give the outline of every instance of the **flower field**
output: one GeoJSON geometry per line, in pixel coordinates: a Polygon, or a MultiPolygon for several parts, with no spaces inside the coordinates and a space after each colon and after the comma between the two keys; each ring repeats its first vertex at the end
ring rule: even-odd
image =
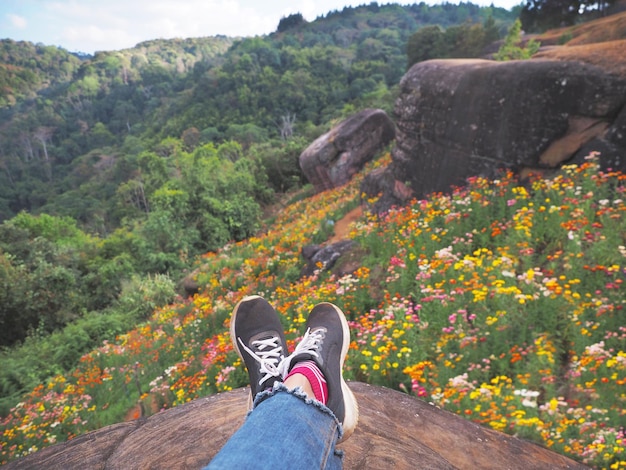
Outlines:
{"type": "MultiPolygon", "coordinates": [[[[230,343],[228,325],[231,308],[246,294],[263,294],[280,313],[291,349],[302,334],[307,313],[318,301],[332,301],[342,308],[350,320],[353,340],[346,366],[347,378],[399,389],[493,429],[526,438],[596,468],[626,468],[626,189],[626,176],[600,170],[592,155],[584,165],[567,167],[555,178],[534,180],[522,187],[511,173],[503,173],[498,180],[475,179],[448,195],[436,194],[379,216],[367,215],[353,226],[350,236],[356,243],[361,268],[342,278],[325,271],[308,278],[300,278],[302,246],[326,240],[330,225],[358,203],[360,176],[344,187],[289,204],[260,235],[199,259],[201,294],[154,312],[149,321],[84,356],[74,373],[56,377],[32,390],[1,422],[0,464],[127,417],[130,409],[138,409],[137,415],[153,413],[206,395],[246,385],[247,375],[230,343]]],[[[388,163],[387,156],[373,165],[388,163]]]]}

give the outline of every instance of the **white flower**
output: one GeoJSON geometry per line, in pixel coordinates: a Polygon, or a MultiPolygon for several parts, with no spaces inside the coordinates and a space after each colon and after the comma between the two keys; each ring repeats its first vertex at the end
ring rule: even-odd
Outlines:
{"type": "Polygon", "coordinates": [[[586,347],[585,349],[587,354],[591,355],[592,356],[597,356],[608,355],[608,351],[605,351],[604,346],[605,346],[604,341],[600,341],[600,342],[586,347]]]}

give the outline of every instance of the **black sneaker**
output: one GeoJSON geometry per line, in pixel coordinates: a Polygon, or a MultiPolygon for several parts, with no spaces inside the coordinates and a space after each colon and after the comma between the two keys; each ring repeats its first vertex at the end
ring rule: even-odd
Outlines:
{"type": "Polygon", "coordinates": [[[350,335],[348,323],[342,311],[333,304],[325,302],[315,306],[310,313],[307,322],[307,331],[295,350],[281,365],[285,375],[298,362],[306,360],[313,360],[318,366],[326,379],[328,390],[328,401],[326,405],[343,425],[343,435],[339,442],[346,440],[354,432],[358,419],[358,407],[355,397],[343,378],[342,369],[348,350],[350,342],[350,335]]]}
{"type": "Polygon", "coordinates": [[[252,409],[254,397],[260,392],[273,387],[274,382],[282,380],[278,366],[288,352],[283,328],[278,315],[274,309],[266,300],[258,295],[244,297],[235,307],[231,319],[230,332],[233,345],[239,356],[244,362],[248,371],[250,382],[251,392],[249,400],[249,409],[252,409]]]}

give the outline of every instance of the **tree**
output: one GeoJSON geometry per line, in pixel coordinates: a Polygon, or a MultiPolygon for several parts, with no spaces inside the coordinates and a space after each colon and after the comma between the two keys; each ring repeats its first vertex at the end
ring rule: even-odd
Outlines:
{"type": "Polygon", "coordinates": [[[201,136],[200,131],[195,127],[191,127],[182,132],[181,139],[187,151],[192,151],[199,145],[201,136]]]}
{"type": "Polygon", "coordinates": [[[241,144],[246,149],[250,148],[250,144],[262,142],[267,140],[267,131],[264,129],[252,123],[246,124],[233,124],[228,127],[224,133],[225,139],[235,140],[241,144]]]}
{"type": "Polygon", "coordinates": [[[281,140],[286,140],[293,136],[294,127],[296,119],[296,113],[292,114],[288,112],[286,114],[281,116],[281,122],[279,126],[278,125],[280,132],[281,140]]]}
{"type": "Polygon", "coordinates": [[[0,346],[7,346],[26,337],[29,328],[36,326],[38,320],[36,312],[29,308],[27,301],[27,293],[25,288],[30,281],[28,274],[25,268],[16,263],[11,255],[4,253],[0,250],[0,292],[0,334],[0,346]]]}
{"type": "Polygon", "coordinates": [[[444,32],[437,26],[428,26],[421,29],[411,36],[407,44],[408,64],[410,66],[417,62],[437,58],[469,58],[481,56],[486,46],[499,38],[499,34],[493,17],[489,16],[483,24],[473,23],[470,19],[461,24],[449,26],[444,32]]]}
{"type": "Polygon", "coordinates": [[[297,14],[292,14],[286,17],[281,18],[278,25],[276,33],[281,33],[306,23],[301,13],[295,13],[297,14]]]}
{"type": "Polygon", "coordinates": [[[37,328],[49,332],[76,318],[100,300],[93,297],[90,290],[86,288],[85,275],[91,271],[86,261],[95,258],[98,241],[83,232],[76,226],[76,221],[68,217],[55,217],[44,214],[37,216],[21,213],[12,219],[0,225],[0,331],[0,345],[6,345],[24,339],[29,330],[37,328]]]}
{"type": "Polygon", "coordinates": [[[92,148],[100,148],[114,145],[117,142],[115,137],[102,122],[97,122],[89,132],[89,143],[92,148]]]}
{"type": "Polygon", "coordinates": [[[521,22],[518,18],[509,30],[503,44],[494,56],[494,59],[499,61],[514,60],[522,60],[531,58],[538,50],[541,44],[533,39],[528,41],[524,47],[521,46],[521,22]]]}
{"type": "Polygon", "coordinates": [[[600,9],[601,11],[614,2],[614,0],[608,0],[599,2],[596,0],[528,0],[520,13],[520,20],[525,31],[530,32],[541,32],[547,29],[573,25],[580,19],[582,14],[595,10],[600,9]]]}
{"type": "Polygon", "coordinates": [[[449,27],[444,34],[444,42],[448,48],[446,56],[452,58],[465,58],[476,57],[480,55],[485,45],[485,32],[483,26],[466,21],[465,23],[449,27]]]}
{"type": "Polygon", "coordinates": [[[500,39],[500,34],[493,15],[490,14],[483,24],[484,31],[485,37],[484,36],[485,45],[488,45],[500,39]]]}
{"type": "Polygon", "coordinates": [[[34,152],[30,135],[25,132],[21,132],[19,138],[22,147],[24,152],[24,161],[28,162],[34,159],[34,152]]]}
{"type": "Polygon", "coordinates": [[[240,143],[232,140],[228,140],[220,144],[217,148],[217,152],[218,156],[222,159],[227,159],[233,162],[235,162],[243,157],[243,149],[240,143]]]}
{"type": "Polygon", "coordinates": [[[409,38],[407,45],[408,67],[418,62],[445,56],[444,34],[440,27],[436,26],[427,26],[420,29],[409,38]]]}
{"type": "Polygon", "coordinates": [[[134,178],[123,183],[118,187],[116,192],[126,204],[138,210],[147,214],[150,212],[148,202],[145,193],[143,182],[134,178]]]}

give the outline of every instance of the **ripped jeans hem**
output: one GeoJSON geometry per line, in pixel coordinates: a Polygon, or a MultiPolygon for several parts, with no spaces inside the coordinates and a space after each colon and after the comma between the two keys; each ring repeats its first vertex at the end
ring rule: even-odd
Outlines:
{"type": "Polygon", "coordinates": [[[309,398],[300,386],[291,389],[285,386],[283,382],[276,381],[271,389],[268,389],[257,394],[254,399],[253,405],[253,409],[248,412],[248,415],[253,412],[258,405],[264,401],[278,393],[288,393],[302,400],[308,405],[314,406],[324,413],[328,414],[333,418],[337,425],[338,433],[337,441],[339,441],[343,435],[343,425],[337,418],[331,409],[316,399],[309,398]]]}

